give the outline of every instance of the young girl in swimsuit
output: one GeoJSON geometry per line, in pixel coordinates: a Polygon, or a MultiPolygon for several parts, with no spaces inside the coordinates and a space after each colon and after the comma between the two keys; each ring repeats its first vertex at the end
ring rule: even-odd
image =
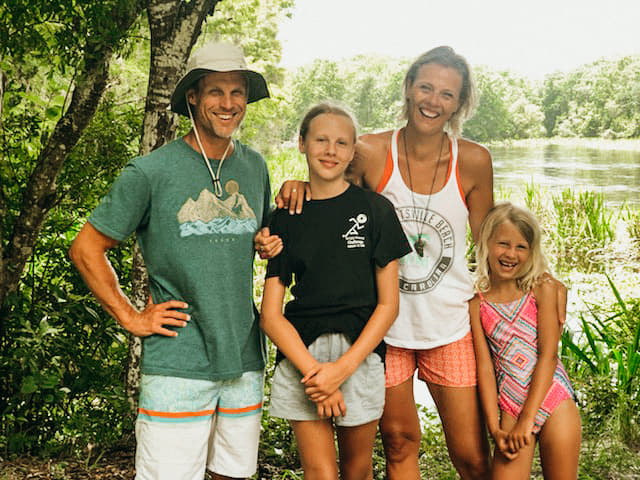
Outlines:
{"type": "Polygon", "coordinates": [[[334,438],[334,427],[339,444],[340,479],[373,479],[372,453],[378,422],[384,408],[385,390],[383,337],[397,316],[399,301],[397,259],[409,252],[410,248],[391,203],[382,196],[349,184],[344,177],[344,172],[353,158],[356,140],[354,121],[345,110],[329,104],[320,104],[309,111],[300,126],[299,149],[307,158],[312,195],[300,216],[292,217],[285,209],[276,212],[270,226],[271,232],[283,240],[284,250],[268,264],[262,305],[261,326],[278,348],[277,365],[272,382],[270,414],[290,421],[295,435],[306,479],[338,479],[334,438]],[[282,312],[285,291],[293,276],[296,282],[291,291],[294,298],[282,312]]]}
{"type": "Polygon", "coordinates": [[[481,225],[477,250],[476,287],[479,293],[470,303],[471,322],[475,349],[480,397],[489,430],[496,443],[492,479],[529,479],[536,441],[540,443],[540,453],[545,479],[577,479],[581,424],[573,390],[557,354],[560,331],[558,324],[555,289],[549,280],[547,261],[541,249],[539,225],[531,212],[503,202],[491,209],[481,225]]]}

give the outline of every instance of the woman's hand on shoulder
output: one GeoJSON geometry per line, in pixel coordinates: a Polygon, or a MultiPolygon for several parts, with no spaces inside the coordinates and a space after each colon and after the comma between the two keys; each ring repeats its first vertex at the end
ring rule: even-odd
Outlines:
{"type": "Polygon", "coordinates": [[[566,320],[566,313],[568,294],[568,289],[564,284],[550,274],[549,273],[545,273],[538,283],[534,290],[537,297],[539,294],[546,295],[553,295],[555,298],[556,310],[559,324],[562,329],[566,320]]]}
{"type": "Polygon", "coordinates": [[[286,180],[282,185],[275,199],[275,202],[278,209],[287,208],[292,215],[295,213],[300,214],[302,211],[302,207],[305,200],[311,200],[311,191],[309,183],[305,181],[295,180],[286,180]]]}
{"type": "Polygon", "coordinates": [[[361,135],[357,142],[354,157],[346,173],[346,178],[350,183],[373,190],[377,187],[385,168],[386,160],[392,132],[388,131],[379,133],[361,135]]]}

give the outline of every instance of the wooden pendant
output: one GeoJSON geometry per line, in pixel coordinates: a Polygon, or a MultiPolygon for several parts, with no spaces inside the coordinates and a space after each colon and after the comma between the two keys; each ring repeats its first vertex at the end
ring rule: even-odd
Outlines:
{"type": "Polygon", "coordinates": [[[415,241],[413,245],[416,252],[420,257],[424,257],[424,248],[426,244],[426,242],[422,239],[421,235],[419,235],[417,240],[415,241]]]}

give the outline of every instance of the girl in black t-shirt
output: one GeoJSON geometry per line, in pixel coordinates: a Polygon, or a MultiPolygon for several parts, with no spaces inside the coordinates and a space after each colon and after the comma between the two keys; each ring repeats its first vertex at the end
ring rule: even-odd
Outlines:
{"type": "Polygon", "coordinates": [[[329,104],[320,104],[309,111],[302,121],[298,148],[306,156],[312,197],[299,216],[290,216],[286,210],[276,211],[271,224],[271,233],[280,236],[285,244],[282,253],[269,262],[262,303],[261,326],[278,348],[278,362],[273,380],[270,413],[274,416],[289,419],[295,434],[306,478],[338,478],[334,440],[334,426],[338,439],[341,477],[346,478],[372,478],[372,452],[378,423],[384,404],[383,337],[397,316],[399,299],[397,259],[408,253],[410,249],[391,203],[382,197],[349,184],[343,176],[355,152],[356,130],[352,117],[343,109],[329,104]],[[290,289],[294,299],[283,309],[285,290],[295,276],[295,285],[290,289]]]}

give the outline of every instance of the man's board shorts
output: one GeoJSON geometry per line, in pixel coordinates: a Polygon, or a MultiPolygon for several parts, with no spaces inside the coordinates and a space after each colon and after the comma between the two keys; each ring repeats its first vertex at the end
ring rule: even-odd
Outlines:
{"type": "MultiPolygon", "coordinates": [[[[371,352],[355,371],[340,387],[347,408],[346,416],[333,417],[334,425],[347,427],[362,425],[378,419],[382,416],[385,396],[384,377],[384,366],[379,355],[371,352]]],[[[308,399],[304,391],[305,386],[301,383],[302,375],[290,361],[285,358],[279,362],[273,375],[269,413],[272,416],[297,421],[321,420],[317,413],[316,404],[308,399]]],[[[308,348],[313,357],[320,362],[332,362],[337,360],[352,346],[349,340],[344,334],[333,333],[320,335],[308,348]]]]}
{"type": "Polygon", "coordinates": [[[387,345],[387,350],[385,363],[386,367],[386,387],[390,388],[401,384],[413,376],[414,372],[418,369],[418,378],[423,381],[443,386],[454,387],[467,387],[476,386],[477,381],[475,356],[471,331],[465,337],[449,344],[430,349],[420,350],[401,348],[387,345]]]}
{"type": "Polygon", "coordinates": [[[260,432],[264,375],[262,371],[245,372],[241,377],[218,381],[211,381],[142,374],[138,415],[136,423],[136,480],[191,480],[204,478],[206,468],[215,473],[232,477],[249,477],[256,472],[259,436],[260,432]]]}

